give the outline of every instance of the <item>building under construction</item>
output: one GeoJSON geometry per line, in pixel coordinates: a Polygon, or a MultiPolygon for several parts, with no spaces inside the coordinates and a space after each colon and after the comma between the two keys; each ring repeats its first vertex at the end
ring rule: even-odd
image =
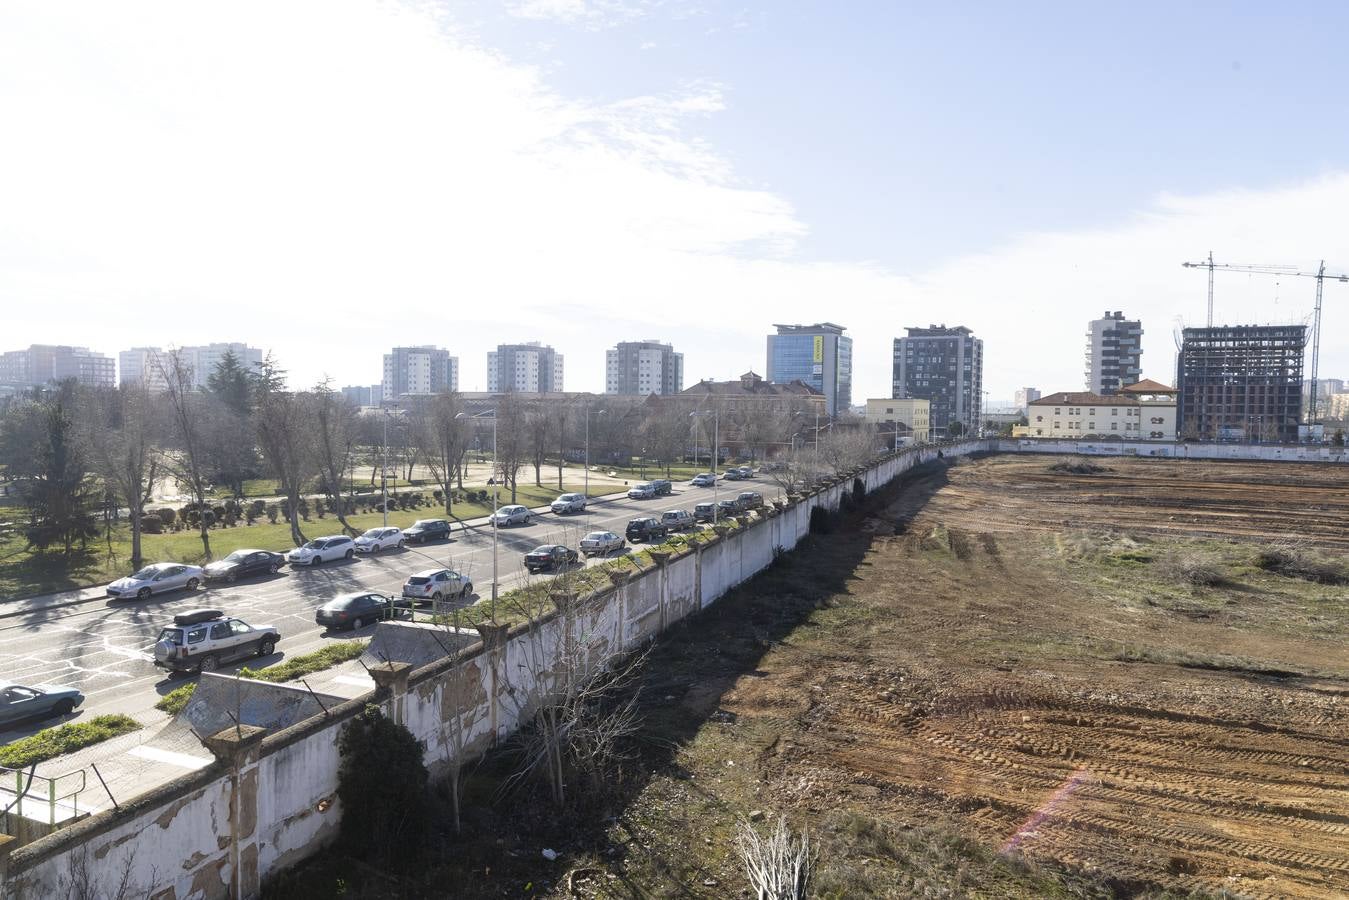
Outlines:
{"type": "Polygon", "coordinates": [[[1307,338],[1305,325],[1279,326],[1219,326],[1183,329],[1177,362],[1178,436],[1203,440],[1296,441],[1303,408],[1302,381],[1304,350],[1307,338]]]}

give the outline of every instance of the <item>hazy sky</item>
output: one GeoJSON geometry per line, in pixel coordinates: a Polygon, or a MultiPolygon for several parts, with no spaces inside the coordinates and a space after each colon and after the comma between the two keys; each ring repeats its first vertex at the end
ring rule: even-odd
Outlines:
{"type": "MultiPolygon", "coordinates": [[[[462,389],[484,389],[486,351],[498,343],[543,340],[565,353],[568,389],[603,389],[604,350],[619,340],[661,338],[685,353],[686,382],[764,370],[765,336],[772,322],[838,321],[855,338],[855,400],[889,394],[891,340],[910,325],[966,324],[986,341],[985,385],[996,403],[1019,386],[1081,390],[1086,321],[1114,308],[1144,320],[1144,374],[1172,381],[1175,327],[1204,320],[1205,276],[1178,265],[1212,250],[1219,262],[1349,266],[1349,55],[1341,50],[1349,13],[1342,4],[952,3],[684,3],[677,0],[536,0],[428,3],[299,0],[279,3],[3,3],[0,20],[0,349],[63,341],[106,351],[240,339],[274,351],[299,387],[328,375],[340,384],[377,382],[381,354],[394,344],[437,343],[459,356],[462,389]]],[[[1219,275],[1218,322],[1304,322],[1314,294],[1311,279],[1219,275]]],[[[1349,283],[1327,284],[1322,376],[1349,377],[1349,283]]]]}

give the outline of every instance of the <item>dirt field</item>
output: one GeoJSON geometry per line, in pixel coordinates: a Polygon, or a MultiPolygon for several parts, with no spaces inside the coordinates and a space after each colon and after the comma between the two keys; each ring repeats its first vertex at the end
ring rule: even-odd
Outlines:
{"type": "Polygon", "coordinates": [[[834,900],[868,897],[1076,898],[1349,897],[1349,587],[1272,572],[1260,554],[1297,539],[1289,554],[1329,580],[1349,562],[1349,468],[1108,459],[1093,473],[1053,471],[1060,459],[1009,455],[927,468],[800,548],[702,614],[668,633],[651,652],[641,694],[646,725],[639,758],[614,776],[613,795],[561,816],[543,801],[497,803],[490,763],[473,784],[466,838],[447,837],[432,861],[374,875],[339,856],[320,858],[299,878],[269,892],[285,898],[440,896],[445,884],[461,885],[465,897],[720,898],[750,896],[734,843],[735,828],[748,819],[764,830],[779,814],[809,833],[820,854],[812,896],[834,900]]]}
{"type": "Polygon", "coordinates": [[[1054,460],[1006,456],[965,463],[913,485],[872,530],[883,531],[899,519],[905,534],[875,539],[849,592],[868,611],[845,630],[855,649],[807,660],[794,653],[771,654],[753,678],[742,678],[721,705],[741,721],[763,717],[783,723],[779,736],[759,760],[759,775],[778,806],[821,810],[846,797],[888,820],[948,819],[989,847],[1058,861],[1130,883],[1217,889],[1255,897],[1349,896],[1349,603],[1344,586],[1322,586],[1261,571],[1248,563],[1260,544],[1223,544],[1215,535],[1260,543],[1297,533],[1329,548],[1349,543],[1349,471],[1315,466],[1226,465],[1128,460],[1102,461],[1112,471],[1083,475],[1049,471],[1054,460]],[[1169,564],[1177,546],[1211,560],[1229,581],[1208,588],[1177,584],[1169,564]]]}

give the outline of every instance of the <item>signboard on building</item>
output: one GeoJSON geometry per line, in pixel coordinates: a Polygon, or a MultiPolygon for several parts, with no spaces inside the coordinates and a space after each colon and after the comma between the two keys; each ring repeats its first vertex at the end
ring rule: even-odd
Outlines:
{"type": "Polygon", "coordinates": [[[823,346],[824,340],[822,335],[816,335],[813,339],[813,363],[820,364],[823,360],[823,346]]]}

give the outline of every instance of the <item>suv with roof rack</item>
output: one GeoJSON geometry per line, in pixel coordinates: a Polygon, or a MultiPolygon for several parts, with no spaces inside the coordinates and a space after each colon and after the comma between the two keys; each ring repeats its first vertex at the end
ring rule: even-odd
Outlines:
{"type": "Polygon", "coordinates": [[[154,646],[154,665],[175,672],[208,672],[216,670],[219,664],[250,656],[264,657],[272,654],[280,637],[279,631],[272,625],[253,627],[236,618],[226,617],[221,610],[200,609],[174,615],[173,625],[162,630],[154,646]]]}

